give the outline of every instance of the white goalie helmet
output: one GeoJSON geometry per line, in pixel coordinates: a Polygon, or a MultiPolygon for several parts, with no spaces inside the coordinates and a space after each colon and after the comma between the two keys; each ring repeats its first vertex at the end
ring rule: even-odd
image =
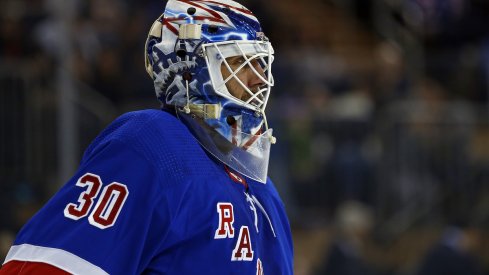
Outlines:
{"type": "Polygon", "coordinates": [[[275,141],[266,119],[265,110],[271,89],[274,84],[271,68],[274,53],[273,48],[263,32],[257,19],[248,9],[236,2],[228,0],[205,1],[201,0],[169,0],[163,13],[153,25],[146,41],[145,54],[146,69],[153,79],[157,96],[165,108],[173,108],[177,115],[189,128],[204,148],[226,165],[244,175],[261,182],[266,182],[270,148],[275,141]]]}

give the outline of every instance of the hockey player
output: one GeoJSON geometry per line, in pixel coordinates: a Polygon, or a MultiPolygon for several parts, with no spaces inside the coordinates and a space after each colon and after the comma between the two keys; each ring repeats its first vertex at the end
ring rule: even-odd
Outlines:
{"type": "Polygon", "coordinates": [[[290,229],[283,205],[273,184],[267,176],[270,145],[276,141],[266,121],[265,110],[273,82],[271,71],[273,49],[254,15],[243,6],[230,0],[169,0],[163,14],[151,27],[145,49],[146,68],[153,80],[157,96],[162,103],[162,110],[146,110],[127,113],[116,120],[101,133],[86,150],[77,173],[58,192],[20,231],[3,264],[0,274],[266,274],[293,274],[293,253],[290,229]]]}

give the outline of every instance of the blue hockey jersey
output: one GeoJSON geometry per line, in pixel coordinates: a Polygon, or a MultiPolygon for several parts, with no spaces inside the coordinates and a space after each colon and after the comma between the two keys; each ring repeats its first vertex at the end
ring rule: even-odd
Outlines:
{"type": "Polygon", "coordinates": [[[293,274],[293,251],[290,229],[283,205],[275,188],[270,180],[265,184],[240,176],[209,156],[181,122],[170,114],[160,110],[145,110],[125,114],[116,120],[99,135],[87,149],[77,172],[20,231],[6,258],[3,271],[9,264],[27,262],[43,263],[73,274],[293,274]]]}

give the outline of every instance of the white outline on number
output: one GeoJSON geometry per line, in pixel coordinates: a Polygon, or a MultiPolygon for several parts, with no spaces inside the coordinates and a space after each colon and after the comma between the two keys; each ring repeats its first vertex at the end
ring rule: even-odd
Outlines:
{"type": "Polygon", "coordinates": [[[117,182],[113,182],[103,188],[101,195],[97,201],[97,203],[90,215],[88,219],[90,224],[97,227],[101,229],[105,229],[114,225],[118,217],[129,194],[129,191],[126,185],[117,182]],[[120,186],[124,188],[126,192],[119,206],[112,222],[106,225],[102,224],[94,220],[94,215],[97,211],[105,197],[108,194],[107,203],[101,211],[101,215],[99,215],[99,218],[106,220],[110,215],[114,209],[113,208],[115,204],[121,195],[120,191],[113,189],[110,190],[110,193],[107,193],[107,190],[115,185],[120,186]],[[104,212],[109,214],[104,214],[104,212]]]}
{"type": "Polygon", "coordinates": [[[79,187],[84,187],[88,185],[88,187],[85,191],[81,193],[78,199],[79,204],[71,203],[67,204],[64,210],[64,216],[74,220],[78,220],[88,215],[93,205],[93,201],[97,198],[100,188],[103,184],[99,176],[91,173],[87,173],[80,177],[75,185],[79,187]],[[89,196],[86,200],[85,196],[88,196],[91,192],[95,185],[95,182],[90,181],[82,182],[80,181],[87,176],[97,177],[98,181],[98,184],[96,192],[93,196],[89,196]],[[81,216],[74,215],[69,212],[69,207],[72,206],[74,207],[76,211],[81,211],[84,207],[87,201],[90,203],[88,208],[81,216]]]}

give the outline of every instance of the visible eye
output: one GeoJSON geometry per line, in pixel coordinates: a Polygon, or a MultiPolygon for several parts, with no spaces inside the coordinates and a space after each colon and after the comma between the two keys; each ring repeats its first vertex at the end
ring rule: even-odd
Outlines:
{"type": "Polygon", "coordinates": [[[237,64],[242,64],[246,61],[244,57],[235,57],[235,58],[232,63],[237,64]]]}
{"type": "Polygon", "coordinates": [[[227,59],[227,60],[230,66],[231,65],[238,65],[242,64],[246,61],[244,57],[240,56],[234,56],[236,57],[231,57],[227,59]]]}
{"type": "Polygon", "coordinates": [[[256,68],[259,67],[263,68],[263,67],[260,61],[256,59],[255,59],[251,61],[251,65],[256,68]]]}

